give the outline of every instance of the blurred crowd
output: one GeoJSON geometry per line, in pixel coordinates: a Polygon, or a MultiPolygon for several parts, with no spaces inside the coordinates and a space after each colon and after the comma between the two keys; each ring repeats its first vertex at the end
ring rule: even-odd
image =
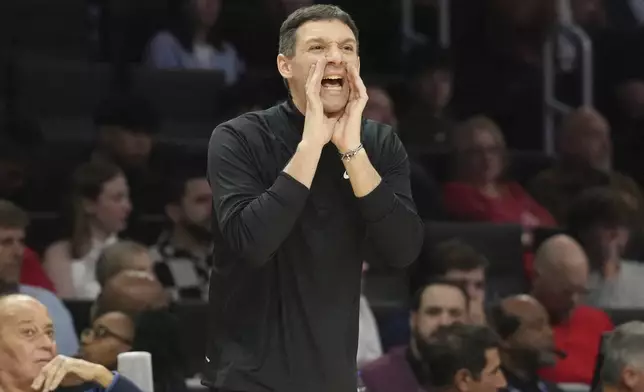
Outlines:
{"type": "MultiPolygon", "coordinates": [[[[352,14],[361,30],[362,69],[370,97],[364,116],[395,127],[409,154],[413,197],[428,232],[420,259],[404,274],[383,269],[376,255],[365,257],[357,367],[369,392],[407,392],[450,386],[462,392],[507,388],[510,392],[589,390],[594,378],[601,337],[623,321],[644,318],[644,208],[641,149],[644,139],[644,5],[630,0],[570,0],[570,19],[592,39],[595,106],[579,106],[579,49],[553,28],[565,13],[556,0],[451,0],[451,46],[442,48],[438,39],[438,1],[415,1],[415,25],[424,39],[405,51],[400,44],[399,3],[385,0],[363,2],[333,1],[352,14]],[[554,33],[557,41],[557,93],[573,109],[558,122],[556,158],[543,153],[543,43],[554,33]],[[463,368],[474,378],[452,386],[463,368]]],[[[0,124],[0,294],[23,293],[43,303],[54,323],[57,351],[114,369],[118,354],[129,351],[152,352],[156,390],[187,390],[184,380],[199,375],[207,329],[207,301],[212,248],[211,193],[206,176],[206,147],[210,132],[220,121],[245,111],[262,109],[288,97],[274,66],[279,26],[287,14],[313,0],[194,0],[82,2],[81,22],[70,17],[76,2],[64,0],[45,18],[54,19],[57,32],[83,25],[80,34],[31,37],[27,30],[48,31],[37,17],[7,21],[10,39],[0,57],[0,124]]],[[[0,323],[0,348],[18,344],[19,338],[8,336],[4,316],[0,323]]],[[[23,11],[40,0],[16,0],[5,5],[23,11]]],[[[642,337],[642,326],[626,323],[625,333],[642,337]]],[[[0,370],[13,359],[0,349],[0,370]]],[[[605,379],[614,383],[621,377],[613,374],[605,379]]]]}

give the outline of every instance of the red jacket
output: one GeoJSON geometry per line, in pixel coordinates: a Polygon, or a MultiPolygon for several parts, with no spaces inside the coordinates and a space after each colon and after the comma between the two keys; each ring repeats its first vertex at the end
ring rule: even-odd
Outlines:
{"type": "Polygon", "coordinates": [[[55,287],[44,271],[41,264],[38,254],[29,248],[25,248],[22,265],[20,283],[46,289],[56,294],[55,287]]]}
{"type": "Polygon", "coordinates": [[[482,193],[478,188],[462,182],[451,182],[444,185],[443,192],[444,205],[450,216],[461,220],[494,222],[499,223],[514,223],[529,226],[541,226],[545,227],[556,226],[556,221],[548,211],[534,200],[518,183],[512,182],[504,184],[501,196],[493,198],[482,193]],[[537,222],[531,222],[535,217],[537,222]],[[526,218],[529,214],[533,218],[526,218]]]}

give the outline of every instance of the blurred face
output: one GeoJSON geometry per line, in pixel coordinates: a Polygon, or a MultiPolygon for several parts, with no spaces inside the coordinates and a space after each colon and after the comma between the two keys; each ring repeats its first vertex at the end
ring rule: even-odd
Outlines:
{"type": "Polygon", "coordinates": [[[91,201],[86,204],[87,212],[93,219],[95,223],[108,233],[117,233],[125,229],[127,224],[127,220],[131,211],[131,205],[129,197],[129,190],[127,182],[124,176],[120,175],[103,184],[102,192],[98,197],[96,201],[91,201]]]}
{"type": "Polygon", "coordinates": [[[421,99],[430,104],[432,108],[431,109],[437,112],[442,112],[452,99],[452,75],[450,71],[446,70],[435,70],[433,71],[429,71],[421,76],[419,82],[421,99]]]}
{"type": "Polygon", "coordinates": [[[567,153],[573,156],[593,168],[598,170],[605,171],[610,168],[612,151],[612,143],[610,137],[610,129],[608,123],[603,119],[592,116],[581,120],[573,129],[569,130],[571,138],[565,147],[567,153]]]}
{"type": "Polygon", "coordinates": [[[573,267],[565,268],[557,268],[553,267],[546,271],[543,276],[537,276],[535,283],[535,294],[538,294],[538,299],[546,309],[553,324],[566,320],[582,300],[587,293],[588,275],[588,266],[586,262],[573,267]]]}
{"type": "Polygon", "coordinates": [[[450,270],[445,274],[444,278],[460,285],[465,288],[468,295],[473,302],[478,302],[483,303],[485,300],[485,273],[484,268],[477,268],[469,271],[461,270],[450,270]]]}
{"type": "Polygon", "coordinates": [[[9,382],[23,390],[29,390],[29,387],[44,366],[56,356],[56,346],[54,338],[54,327],[45,307],[36,301],[29,299],[11,300],[5,300],[0,311],[0,356],[0,381],[9,382]]]}
{"type": "Polygon", "coordinates": [[[603,228],[600,227],[588,230],[587,236],[584,240],[584,248],[591,264],[593,268],[601,268],[605,263],[612,262],[619,262],[625,252],[630,236],[630,231],[627,227],[609,228],[603,228]]]}
{"type": "Polygon", "coordinates": [[[472,139],[467,143],[461,153],[462,159],[464,164],[463,169],[465,177],[477,183],[488,183],[498,180],[503,170],[503,154],[505,150],[503,145],[491,131],[482,128],[475,130],[472,134],[472,139]]]}
{"type": "Polygon", "coordinates": [[[477,380],[466,370],[462,370],[457,373],[455,384],[457,388],[460,392],[496,392],[499,388],[504,388],[507,384],[506,380],[500,368],[501,363],[498,350],[497,348],[492,348],[485,351],[486,364],[477,380]]]}
{"type": "Polygon", "coordinates": [[[603,0],[571,0],[571,8],[575,22],[576,22],[584,26],[600,26],[604,24],[605,20],[605,15],[603,5],[603,0]]]}
{"type": "Polygon", "coordinates": [[[119,127],[108,127],[104,129],[104,137],[111,156],[121,165],[126,168],[136,168],[144,166],[147,164],[151,153],[153,141],[151,135],[147,133],[139,131],[134,131],[119,127]]]}
{"type": "Polygon", "coordinates": [[[380,88],[376,87],[370,87],[367,92],[368,92],[369,99],[364,110],[363,116],[368,119],[393,126],[397,126],[397,120],[394,111],[393,104],[387,92],[380,88]]]}
{"type": "Polygon", "coordinates": [[[20,278],[22,262],[24,251],[25,230],[21,228],[0,228],[0,281],[6,285],[13,285],[18,284],[20,278]]]}
{"type": "Polygon", "coordinates": [[[214,26],[219,16],[221,7],[221,0],[192,0],[195,4],[197,15],[198,20],[200,24],[204,27],[210,27],[214,26]]]}
{"type": "Polygon", "coordinates": [[[325,20],[321,21],[310,21],[300,26],[296,33],[295,53],[293,57],[287,57],[281,54],[278,57],[278,68],[282,77],[288,80],[291,93],[296,104],[302,111],[306,101],[306,82],[312,67],[318,60],[326,58],[327,62],[320,95],[325,113],[330,114],[338,114],[343,111],[348,101],[350,89],[347,80],[347,66],[352,64],[359,67],[358,49],[355,35],[349,27],[339,20],[325,20]]]}
{"type": "Polygon", "coordinates": [[[525,361],[529,361],[535,370],[543,366],[555,365],[556,357],[553,351],[554,347],[553,334],[548,315],[544,307],[535,300],[519,302],[510,309],[505,310],[510,314],[516,316],[520,321],[519,329],[507,340],[509,351],[516,355],[521,357],[525,361]]]}
{"type": "Polygon", "coordinates": [[[115,369],[117,362],[117,356],[122,353],[130,350],[134,336],[134,325],[131,319],[123,313],[117,312],[111,312],[102,316],[95,320],[91,327],[83,331],[81,338],[81,347],[79,355],[84,360],[102,365],[110,369],[115,369]]]}
{"type": "Polygon", "coordinates": [[[185,219],[187,222],[210,230],[211,224],[212,198],[212,193],[210,187],[206,178],[201,178],[197,179],[192,179],[186,182],[185,193],[182,203],[183,210],[185,219]]]}
{"type": "Polygon", "coordinates": [[[644,81],[634,80],[622,84],[618,89],[617,93],[622,110],[629,119],[644,119],[644,81]]]}
{"type": "Polygon", "coordinates": [[[426,288],[423,293],[418,311],[412,313],[410,319],[410,326],[415,339],[425,341],[441,326],[451,325],[455,322],[465,322],[467,319],[467,306],[466,299],[460,290],[451,286],[436,284],[426,288]]]}
{"type": "MultiPolygon", "coordinates": [[[[11,196],[16,192],[20,191],[24,187],[25,181],[25,172],[26,170],[23,164],[10,160],[0,160],[0,196],[6,198],[11,196]]],[[[1,155],[0,159],[2,159],[1,155]]]]}
{"type": "Polygon", "coordinates": [[[107,281],[103,290],[101,297],[102,304],[107,308],[112,309],[117,309],[125,313],[131,314],[140,312],[144,310],[164,308],[168,305],[168,297],[163,287],[153,274],[138,271],[126,270],[119,273],[107,281]]]}

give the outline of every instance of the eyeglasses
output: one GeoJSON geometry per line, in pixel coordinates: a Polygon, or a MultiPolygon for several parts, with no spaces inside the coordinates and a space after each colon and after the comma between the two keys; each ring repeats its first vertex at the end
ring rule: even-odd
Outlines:
{"type": "Polygon", "coordinates": [[[129,339],[123,337],[118,334],[113,332],[103,325],[99,325],[94,327],[83,330],[81,337],[84,338],[90,338],[99,340],[111,337],[120,341],[125,344],[132,345],[132,341],[129,339]]]}

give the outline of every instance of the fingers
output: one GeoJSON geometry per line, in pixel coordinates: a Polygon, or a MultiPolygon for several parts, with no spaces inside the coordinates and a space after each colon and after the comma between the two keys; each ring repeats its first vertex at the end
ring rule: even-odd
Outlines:
{"type": "Polygon", "coordinates": [[[321,82],[323,77],[327,62],[326,58],[320,58],[313,66],[312,72],[310,72],[309,77],[307,81],[307,93],[312,95],[312,97],[319,97],[321,89],[321,82]]]}
{"type": "Polygon", "coordinates": [[[61,361],[57,368],[53,368],[49,373],[49,377],[45,382],[43,389],[44,392],[54,391],[59,385],[67,374],[69,365],[67,361],[61,361]]]}
{"type": "Polygon", "coordinates": [[[61,356],[57,356],[51,361],[42,368],[38,376],[34,380],[31,386],[32,390],[47,390],[43,388],[48,384],[50,378],[58,369],[60,365],[64,360],[65,357],[61,356]]]}
{"type": "Polygon", "coordinates": [[[349,71],[348,73],[350,76],[352,93],[355,94],[355,99],[367,100],[368,98],[367,91],[366,87],[359,74],[358,67],[354,64],[349,65],[349,71]]]}

